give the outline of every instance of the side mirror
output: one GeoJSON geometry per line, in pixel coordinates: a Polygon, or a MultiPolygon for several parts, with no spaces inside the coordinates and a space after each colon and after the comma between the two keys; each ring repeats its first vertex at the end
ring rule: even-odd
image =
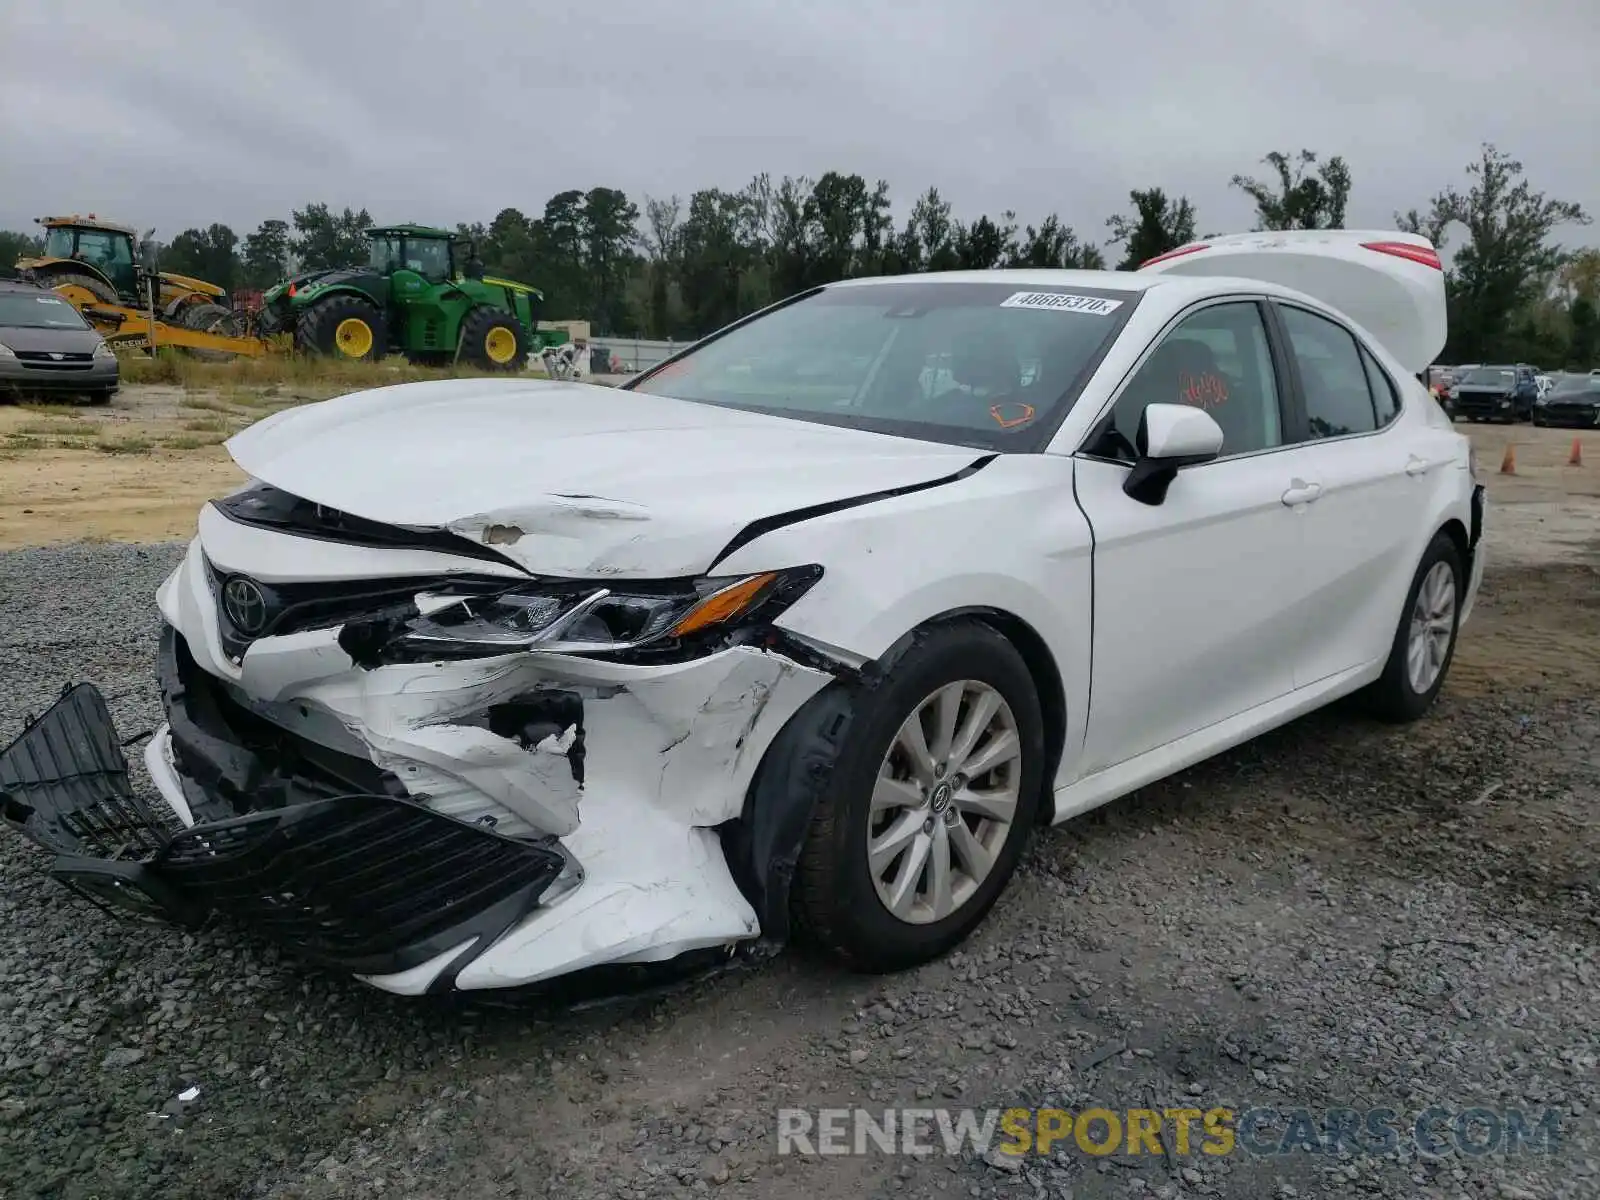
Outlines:
{"type": "Polygon", "coordinates": [[[1211,461],[1218,457],[1223,447],[1224,433],[1215,420],[1204,410],[1187,405],[1155,403],[1145,407],[1136,436],[1139,457],[1123,484],[1123,491],[1132,498],[1148,505],[1158,505],[1164,502],[1169,485],[1180,469],[1211,461]]]}
{"type": "Polygon", "coordinates": [[[139,253],[141,265],[147,270],[153,272],[157,269],[158,250],[156,241],[146,238],[139,243],[139,253]]]}

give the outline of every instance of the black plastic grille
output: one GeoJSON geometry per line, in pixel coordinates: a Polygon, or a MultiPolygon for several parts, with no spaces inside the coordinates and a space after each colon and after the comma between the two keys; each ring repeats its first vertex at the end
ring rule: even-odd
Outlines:
{"type": "Polygon", "coordinates": [[[198,827],[175,837],[154,866],[164,880],[307,956],[358,973],[390,973],[415,967],[476,934],[479,950],[532,907],[565,866],[561,853],[543,845],[516,841],[437,813],[409,801],[373,796],[346,796],[198,827]]]}
{"type": "Polygon", "coordinates": [[[220,570],[208,558],[205,562],[208,582],[218,615],[220,639],[229,655],[239,659],[256,638],[332,627],[412,602],[416,594],[423,591],[464,595],[487,595],[514,586],[514,581],[503,578],[463,575],[376,579],[336,583],[256,583],[267,604],[266,626],[252,636],[235,626],[223,601],[225,583],[233,576],[220,570]]]}
{"type": "Polygon", "coordinates": [[[87,371],[92,365],[92,354],[75,352],[13,351],[21,366],[30,369],[51,372],[87,371]]]}

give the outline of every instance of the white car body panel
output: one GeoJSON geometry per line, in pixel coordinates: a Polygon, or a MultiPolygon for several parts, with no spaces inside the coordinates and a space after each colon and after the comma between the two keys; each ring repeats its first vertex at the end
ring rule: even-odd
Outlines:
{"type": "MultiPolygon", "coordinates": [[[[1138,306],[1041,453],[993,452],[585,385],[475,380],[399,385],[276,414],[230,439],[229,452],[252,477],[312,502],[387,525],[453,532],[504,557],[343,543],[244,525],[208,504],[186,558],[161,587],[157,605],[199,666],[250,712],[313,744],[369,758],[433,810],[516,837],[556,838],[575,866],[564,887],[471,960],[452,981],[461,990],[525,984],[603,963],[646,962],[759,937],[758,914],[734,880],[716,829],[740,815],[757,769],[788,722],[842,672],[881,660],[930,622],[955,613],[981,613],[1023,636],[1032,665],[1060,680],[1053,818],[1061,821],[1254,736],[1378,677],[1420,554],[1440,528],[1472,521],[1467,444],[1412,377],[1411,362],[1439,333],[1422,264],[1361,248],[1408,235],[1334,232],[1226,238],[1142,272],[975,272],[923,278],[1123,290],[1138,306]],[[207,565],[269,583],[345,582],[453,575],[614,580],[749,575],[819,563],[823,576],[773,623],[788,642],[727,645],[685,662],[643,664],[548,652],[358,666],[333,628],[257,638],[236,660],[225,647],[207,565]],[[1128,467],[1084,454],[1084,442],[1154,342],[1195,303],[1217,297],[1281,297],[1354,325],[1405,396],[1402,414],[1381,431],[1220,459],[1180,470],[1162,504],[1141,504],[1122,491],[1128,467]],[[526,749],[473,721],[488,705],[545,687],[584,696],[588,773],[580,785],[568,756],[573,729],[526,749]],[[816,508],[814,512],[734,541],[757,521],[816,508]]],[[[183,824],[193,824],[163,727],[144,755],[155,785],[183,824]]],[[[366,981],[403,995],[429,991],[465,947],[457,945],[418,967],[366,981]]],[[[1469,612],[1484,566],[1480,549],[1460,610],[1469,612]]]]}

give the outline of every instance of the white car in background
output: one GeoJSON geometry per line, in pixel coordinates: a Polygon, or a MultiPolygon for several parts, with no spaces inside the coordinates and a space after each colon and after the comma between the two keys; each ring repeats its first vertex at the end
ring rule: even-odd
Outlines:
{"type": "Polygon", "coordinates": [[[197,537],[156,598],[165,624],[159,672],[168,718],[144,754],[159,800],[147,807],[131,785],[100,693],[78,684],[0,758],[5,816],[59,856],[52,874],[100,902],[188,923],[221,912],[305,955],[396,993],[515,987],[587,968],[782,944],[794,923],[857,968],[888,971],[926,961],[962,941],[1003,891],[1032,827],[1072,817],[1356,691],[1387,719],[1415,719],[1435,700],[1482,573],[1483,492],[1468,445],[1417,380],[1446,341],[1443,275],[1427,240],[1395,232],[1322,231],[1223,237],[1184,247],[1133,272],[985,271],[845,282],[808,291],[723,330],[620,389],[520,380],[461,380],[386,387],[268,416],[227,443],[252,484],[202,509],[197,537]]]}

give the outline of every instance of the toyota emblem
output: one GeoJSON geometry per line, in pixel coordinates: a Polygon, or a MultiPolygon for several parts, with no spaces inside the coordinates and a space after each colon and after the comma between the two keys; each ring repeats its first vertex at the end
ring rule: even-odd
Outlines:
{"type": "Polygon", "coordinates": [[[223,592],[223,605],[225,613],[231,623],[243,634],[253,637],[261,633],[267,624],[268,608],[266,597],[258,584],[248,578],[236,577],[226,581],[223,592]]]}
{"type": "Polygon", "coordinates": [[[64,358],[64,354],[57,352],[49,352],[49,357],[55,361],[62,361],[64,358]]]}

